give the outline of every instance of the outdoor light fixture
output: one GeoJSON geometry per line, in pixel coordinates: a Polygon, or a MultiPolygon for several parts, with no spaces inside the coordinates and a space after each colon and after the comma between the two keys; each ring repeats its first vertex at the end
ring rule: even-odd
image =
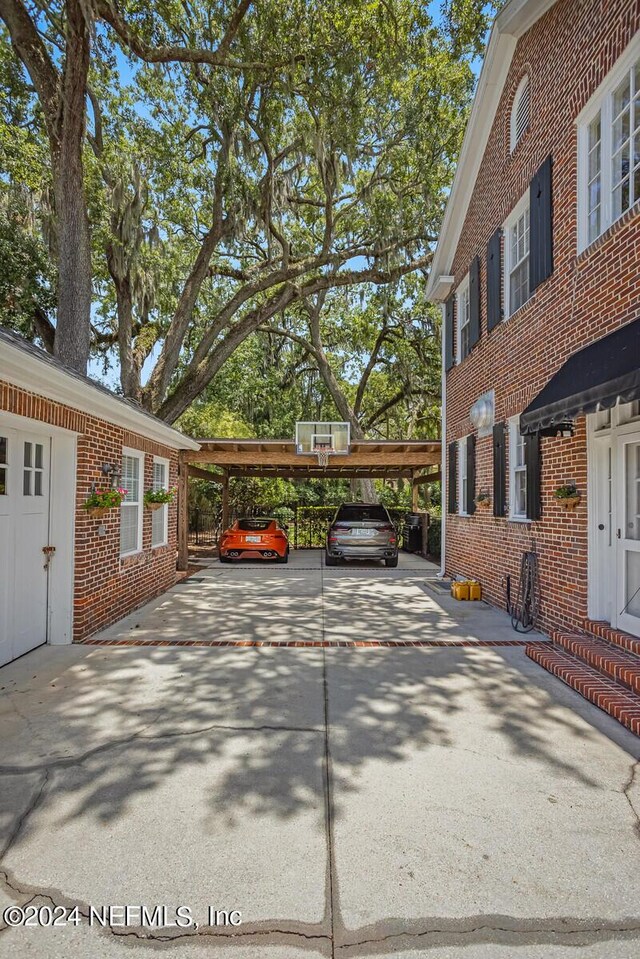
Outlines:
{"type": "Polygon", "coordinates": [[[575,426],[574,421],[566,420],[542,429],[539,432],[542,437],[561,437],[565,438],[574,436],[575,426]]]}
{"type": "Polygon", "coordinates": [[[490,390],[479,397],[470,408],[469,414],[471,422],[478,432],[479,436],[489,435],[492,430],[494,422],[495,398],[494,390],[490,390]]]}
{"type": "Polygon", "coordinates": [[[121,471],[120,466],[115,463],[103,463],[101,469],[102,475],[110,477],[111,488],[115,489],[119,486],[121,471]]]}

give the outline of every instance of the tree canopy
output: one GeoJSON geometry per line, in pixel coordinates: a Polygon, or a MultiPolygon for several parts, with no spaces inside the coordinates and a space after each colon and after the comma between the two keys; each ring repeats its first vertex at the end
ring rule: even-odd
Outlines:
{"type": "Polygon", "coordinates": [[[335,406],[343,404],[329,374],[343,380],[352,415],[364,429],[373,428],[366,385],[401,409],[419,378],[418,336],[408,331],[417,289],[402,278],[425,278],[474,86],[471,63],[486,28],[486,4],[454,1],[437,17],[418,0],[294,0],[290,2],[116,3],[111,0],[57,0],[45,4],[20,0],[1,0],[3,78],[9,91],[0,120],[2,180],[0,247],[11,263],[0,289],[0,312],[71,364],[81,368],[89,351],[118,370],[122,391],[172,423],[206,392],[231,356],[256,332],[271,328],[276,339],[296,334],[313,347],[297,346],[318,371],[335,406]],[[403,325],[402,348],[413,360],[394,360],[398,383],[380,382],[386,353],[403,325]],[[351,372],[364,359],[365,387],[349,396],[351,372]],[[320,350],[308,317],[314,310],[322,312],[320,350]],[[348,360],[340,343],[361,344],[361,360],[348,360]]]}

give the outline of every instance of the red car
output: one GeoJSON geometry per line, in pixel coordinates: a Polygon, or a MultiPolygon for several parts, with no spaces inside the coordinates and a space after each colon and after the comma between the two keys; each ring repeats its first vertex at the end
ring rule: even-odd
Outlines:
{"type": "Polygon", "coordinates": [[[257,559],[274,560],[280,563],[287,563],[289,554],[289,542],[286,534],[275,519],[259,517],[240,519],[222,534],[219,547],[219,557],[221,563],[228,563],[236,559],[257,559]]]}

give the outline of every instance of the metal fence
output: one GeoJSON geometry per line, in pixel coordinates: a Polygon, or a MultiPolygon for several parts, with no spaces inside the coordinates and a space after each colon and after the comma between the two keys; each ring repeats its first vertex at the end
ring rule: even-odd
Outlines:
{"type": "Polygon", "coordinates": [[[190,546],[204,546],[215,547],[219,539],[221,528],[221,516],[219,511],[207,510],[197,508],[189,511],[189,519],[188,542],[190,546]]]}

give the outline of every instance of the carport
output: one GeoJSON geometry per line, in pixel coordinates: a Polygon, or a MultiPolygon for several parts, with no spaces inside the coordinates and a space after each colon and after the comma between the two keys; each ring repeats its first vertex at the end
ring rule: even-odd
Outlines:
{"type": "Polygon", "coordinates": [[[200,451],[183,453],[180,460],[178,514],[178,568],[186,571],[188,560],[188,489],[189,477],[219,483],[222,487],[222,525],[227,526],[229,519],[229,482],[231,478],[242,477],[297,479],[410,479],[412,483],[412,501],[414,511],[418,508],[419,485],[440,480],[441,443],[433,440],[351,440],[349,453],[339,456],[329,456],[327,465],[320,465],[315,455],[298,453],[294,440],[226,439],[198,439],[200,451]]]}

